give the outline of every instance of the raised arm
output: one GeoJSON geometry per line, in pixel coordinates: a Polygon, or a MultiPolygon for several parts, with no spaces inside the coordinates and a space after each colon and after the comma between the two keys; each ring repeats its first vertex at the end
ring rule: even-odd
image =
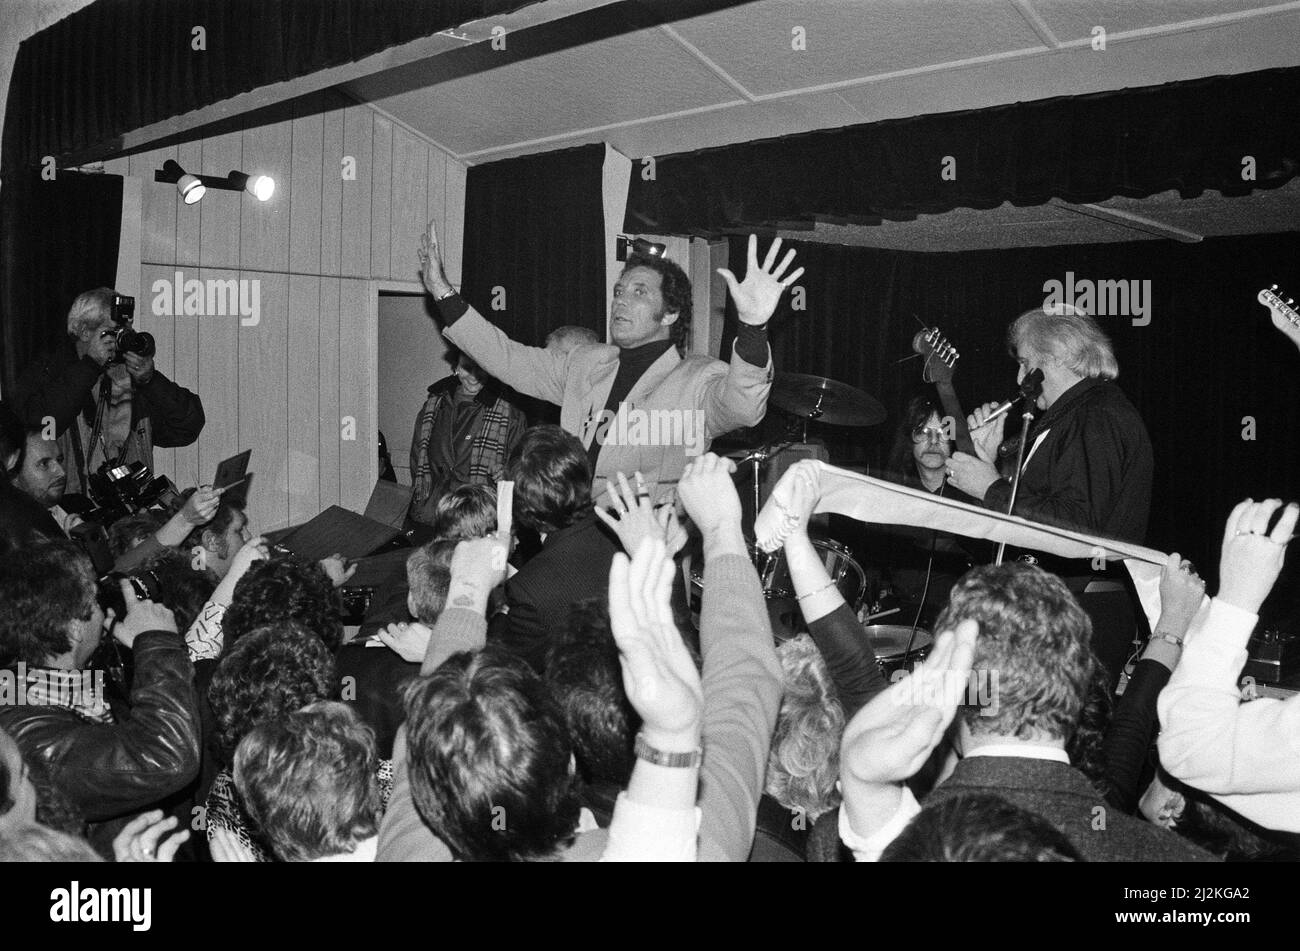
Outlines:
{"type": "MultiPolygon", "coordinates": [[[[486,611],[490,592],[504,575],[508,544],[490,537],[459,543],[453,555],[446,606],[435,623],[420,674],[426,677],[455,652],[481,650],[486,640],[486,611]]],[[[393,791],[380,826],[377,861],[452,861],[451,852],[422,820],[411,796],[406,753],[406,727],[401,726],[394,742],[393,766],[394,782],[393,791]]]]}
{"type": "Polygon", "coordinates": [[[807,525],[820,494],[820,469],[813,465],[799,465],[796,470],[791,506],[797,519],[784,544],[785,555],[798,602],[805,621],[834,681],[846,719],[851,719],[862,706],[887,686],[861,625],[830,576],[808,535],[807,525]]]}
{"type": "Polygon", "coordinates": [[[686,511],[703,534],[705,574],[700,626],[705,711],[703,729],[704,760],[700,781],[700,859],[746,861],[753,843],[757,812],[782,693],[782,677],[763,594],[741,530],[741,508],[732,479],[733,462],[706,453],[689,464],[677,488],[686,511]]]}
{"type": "Polygon", "coordinates": [[[1236,679],[1247,657],[1246,647],[1263,602],[1278,577],[1300,510],[1295,503],[1289,504],[1271,533],[1266,528],[1282,503],[1276,499],[1258,503],[1248,500],[1238,505],[1229,516],[1222,549],[1219,593],[1188,633],[1182,660],[1158,702],[1163,731],[1158,744],[1163,765],[1172,776],[1211,795],[1250,820],[1273,830],[1300,831],[1300,769],[1300,698],[1283,701],[1261,699],[1242,704],[1236,679]]]}
{"type": "Polygon", "coordinates": [[[1160,581],[1161,615],[1122,696],[1116,704],[1103,741],[1110,802],[1131,814],[1136,811],[1142,791],[1141,778],[1158,725],[1157,704],[1159,696],[1180,659],[1183,641],[1204,600],[1204,583],[1189,564],[1174,552],[1168,558],[1160,581]]]}
{"type": "Polygon", "coordinates": [[[771,384],[771,362],[767,337],[767,326],[785,289],[791,286],[805,271],[802,267],[785,274],[796,254],[790,249],[778,265],[777,257],[781,244],[781,238],[774,239],[761,268],[757,260],[757,236],[750,235],[747,253],[747,270],[743,281],[739,281],[729,269],[721,268],[717,271],[726,281],[740,321],[730,365],[726,372],[714,375],[705,384],[706,435],[712,438],[740,427],[756,425],[764,417],[771,384]]]}
{"type": "Polygon", "coordinates": [[[570,355],[520,344],[495,327],[464,301],[446,277],[434,223],[430,221],[418,251],[424,285],[437,304],[444,323],[444,335],[468,354],[489,374],[517,391],[558,405],[562,403],[570,355]]]}

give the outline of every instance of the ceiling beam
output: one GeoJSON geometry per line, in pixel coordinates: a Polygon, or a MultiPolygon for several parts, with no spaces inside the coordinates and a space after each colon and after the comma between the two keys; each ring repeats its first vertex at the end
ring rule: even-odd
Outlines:
{"type": "Polygon", "coordinates": [[[1166,238],[1185,243],[1197,243],[1203,240],[1204,236],[1148,217],[1130,212],[1090,203],[1086,204],[1076,204],[1053,198],[1049,203],[1054,207],[1107,222],[1131,230],[1166,238]]]}

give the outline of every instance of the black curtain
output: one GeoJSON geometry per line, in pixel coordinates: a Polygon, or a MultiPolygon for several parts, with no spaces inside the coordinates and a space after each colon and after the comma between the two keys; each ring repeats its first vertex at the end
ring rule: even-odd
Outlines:
{"type": "Polygon", "coordinates": [[[606,303],[605,244],[602,174],[605,150],[601,144],[470,167],[467,174],[462,292],[468,302],[520,343],[542,346],[549,331],[565,324],[592,328],[604,339],[606,303]]]}
{"type": "Polygon", "coordinates": [[[10,83],[3,138],[4,174],[37,164],[48,154],[56,159],[109,145],[127,132],[269,85],[365,58],[380,51],[460,24],[526,7],[537,0],[227,0],[97,0],[20,44],[10,83]],[[193,49],[195,26],[205,29],[204,50],[193,49]]]}
{"type": "Polygon", "coordinates": [[[815,219],[864,223],[911,219],[920,213],[940,213],[959,207],[994,208],[1006,201],[1029,207],[1056,198],[1079,203],[1101,201],[1115,196],[1144,197],[1173,188],[1190,198],[1212,188],[1232,196],[1280,186],[1300,172],[1300,67],[1075,97],[1058,98],[985,109],[893,120],[656,158],[654,180],[632,175],[625,228],[663,234],[713,236],[731,230],[765,226],[791,228],[810,227],[815,219]],[[951,177],[944,177],[946,157],[952,158],[951,177]]]}
{"type": "Polygon", "coordinates": [[[0,393],[9,394],[18,375],[32,358],[59,345],[66,336],[66,317],[73,299],[83,291],[115,284],[119,250],[123,184],[121,176],[60,171],[55,179],[46,182],[37,171],[11,177],[0,191],[0,393]]]}
{"type": "MultiPolygon", "coordinates": [[[[1112,340],[1121,370],[1118,383],[1141,412],[1154,445],[1156,469],[1148,544],[1193,558],[1203,577],[1215,578],[1222,525],[1232,506],[1246,496],[1293,498],[1300,495],[1300,352],[1272,326],[1267,310],[1256,302],[1257,291],[1276,282],[1293,296],[1299,287],[1300,233],[1290,233],[1209,239],[1196,244],[1153,241],[937,254],[891,251],[793,242],[805,272],[806,311],[792,311],[789,291],[773,321],[771,335],[776,370],[813,373],[853,385],[882,400],[891,416],[875,429],[813,428],[830,443],[834,462],[858,460],[882,466],[906,398],[921,388],[921,359],[909,359],[912,337],[922,325],[939,326],[961,352],[954,383],[965,407],[1014,395],[1016,370],[1005,346],[1005,329],[1019,312],[1044,304],[1044,282],[1074,280],[1150,280],[1150,324],[1135,327],[1130,316],[1097,317],[1112,340]]],[[[732,239],[729,266],[738,274],[744,270],[745,240],[732,239]]],[[[735,315],[729,309],[725,339],[734,337],[735,315]]],[[[771,407],[767,427],[779,427],[779,415],[771,407]]]]}

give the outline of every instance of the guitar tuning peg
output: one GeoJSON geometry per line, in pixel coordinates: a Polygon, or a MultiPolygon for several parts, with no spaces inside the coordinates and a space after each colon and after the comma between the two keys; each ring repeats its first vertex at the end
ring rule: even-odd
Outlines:
{"type": "Polygon", "coordinates": [[[1277,284],[1273,284],[1270,286],[1270,290],[1275,292],[1279,289],[1277,284]]]}

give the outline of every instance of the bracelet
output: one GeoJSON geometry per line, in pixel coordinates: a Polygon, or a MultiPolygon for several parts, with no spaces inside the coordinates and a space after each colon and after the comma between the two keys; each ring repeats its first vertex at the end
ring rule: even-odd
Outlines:
{"type": "Polygon", "coordinates": [[[448,299],[458,294],[458,291],[453,287],[448,293],[435,297],[435,302],[440,302],[448,299]]]}
{"type": "Polygon", "coordinates": [[[1183,647],[1183,638],[1164,632],[1157,632],[1152,635],[1152,640],[1162,640],[1180,648],[1183,647]]]}
{"type": "Polygon", "coordinates": [[[661,767],[684,768],[698,768],[702,762],[703,752],[699,747],[690,752],[682,753],[671,753],[659,750],[651,746],[642,735],[638,733],[634,746],[634,753],[636,757],[661,767]]]}
{"type": "Polygon", "coordinates": [[[831,581],[818,590],[797,596],[796,600],[799,601],[814,597],[836,586],[836,581],[831,581]]]}

